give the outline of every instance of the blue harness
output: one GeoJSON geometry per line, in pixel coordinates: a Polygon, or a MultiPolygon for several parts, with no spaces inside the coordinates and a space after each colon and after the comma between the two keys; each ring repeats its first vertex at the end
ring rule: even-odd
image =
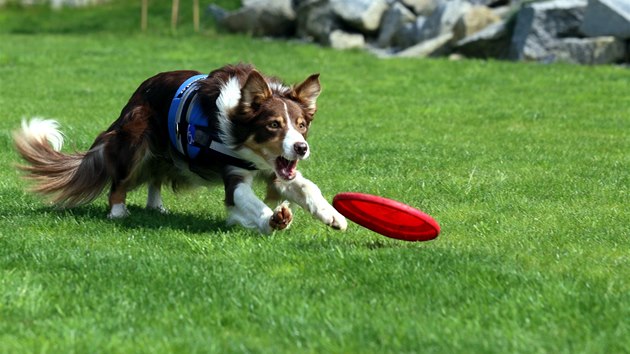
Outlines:
{"type": "Polygon", "coordinates": [[[171,103],[168,116],[168,127],[171,144],[179,153],[188,158],[191,169],[195,167],[202,167],[215,168],[230,165],[250,170],[257,170],[256,166],[252,163],[242,159],[223,142],[215,128],[209,126],[208,118],[201,107],[198,92],[198,81],[207,78],[207,75],[196,75],[185,81],[178,89],[171,103]]]}

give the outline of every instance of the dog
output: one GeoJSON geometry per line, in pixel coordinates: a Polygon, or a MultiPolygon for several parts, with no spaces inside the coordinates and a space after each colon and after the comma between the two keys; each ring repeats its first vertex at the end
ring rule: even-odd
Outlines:
{"type": "Polygon", "coordinates": [[[22,122],[22,128],[13,133],[16,150],[28,164],[19,166],[25,173],[24,177],[33,181],[32,191],[49,197],[55,206],[69,208],[92,202],[109,186],[109,218],[116,219],[129,216],[125,198],[128,192],[142,185],[148,185],[147,208],[166,213],[161,196],[161,187],[169,183],[175,191],[186,186],[206,185],[222,180],[225,191],[225,205],[228,210],[228,225],[239,224],[266,234],[289,227],[293,219],[289,203],[295,203],[328,226],[342,231],[347,228],[347,220],[329,204],[317,186],[297,170],[298,161],[309,158],[311,151],[306,139],[317,108],[316,101],[321,91],[319,74],[313,74],[301,83],[289,86],[275,77],[263,75],[252,64],[240,64],[223,66],[206,75],[190,70],[163,72],[147,79],[138,87],[122,110],[118,119],[106,130],[98,135],[87,152],[60,153],[64,138],[55,120],[35,118],[22,122]],[[255,179],[263,179],[267,185],[266,201],[273,209],[255,195],[252,186],[255,179]]]}

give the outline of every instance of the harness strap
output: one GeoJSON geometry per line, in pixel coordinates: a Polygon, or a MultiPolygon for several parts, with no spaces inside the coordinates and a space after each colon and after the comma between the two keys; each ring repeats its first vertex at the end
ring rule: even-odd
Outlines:
{"type": "Polygon", "coordinates": [[[256,166],[252,163],[242,159],[222,141],[215,128],[209,126],[208,120],[203,111],[199,102],[198,88],[196,84],[199,80],[206,79],[207,75],[197,75],[188,79],[179,87],[170,107],[168,120],[170,140],[177,151],[184,156],[188,157],[191,170],[194,170],[201,166],[224,165],[230,165],[250,170],[257,170],[256,166]]]}
{"type": "Polygon", "coordinates": [[[168,116],[169,134],[171,142],[178,152],[185,156],[190,157],[186,148],[187,143],[181,141],[182,132],[186,132],[188,128],[188,109],[191,103],[189,98],[193,92],[194,94],[197,90],[190,88],[198,81],[207,77],[206,75],[195,75],[185,81],[178,89],[171,103],[168,116]]]}

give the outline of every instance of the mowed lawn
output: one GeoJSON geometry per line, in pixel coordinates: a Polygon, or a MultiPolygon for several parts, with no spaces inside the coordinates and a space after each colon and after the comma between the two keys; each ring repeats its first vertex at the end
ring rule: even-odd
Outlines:
{"type": "Polygon", "coordinates": [[[301,43],[260,40],[237,36],[202,35],[78,34],[0,34],[0,317],[0,353],[138,352],[367,353],[624,353],[630,349],[630,100],[630,70],[619,67],[589,67],[474,61],[420,60],[380,60],[361,52],[339,52],[301,43]],[[107,221],[106,197],[74,210],[56,210],[31,193],[15,167],[19,160],[12,147],[11,131],[19,127],[22,118],[40,116],[58,119],[66,136],[64,151],[87,150],[94,137],[115,119],[131,93],[146,78],[162,70],[193,69],[208,72],[224,63],[252,62],[265,72],[295,83],[319,71],[323,89],[310,138],[312,158],[300,164],[303,173],[318,184],[328,200],[341,191],[368,192],[403,201],[432,215],[441,225],[442,234],[431,242],[411,243],[385,238],[351,223],[347,233],[331,231],[300,210],[290,229],[266,237],[238,227],[225,227],[222,186],[164,195],[170,216],[144,211],[145,188],[130,194],[131,217],[122,221],[107,221]]]}

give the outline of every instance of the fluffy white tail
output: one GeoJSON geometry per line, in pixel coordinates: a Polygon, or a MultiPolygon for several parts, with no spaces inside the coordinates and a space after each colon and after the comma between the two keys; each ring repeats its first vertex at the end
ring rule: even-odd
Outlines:
{"type": "Polygon", "coordinates": [[[102,144],[84,153],[65,154],[60,152],[63,144],[63,135],[59,130],[59,124],[54,120],[38,118],[34,118],[29,121],[23,120],[21,129],[13,133],[16,150],[29,165],[17,166],[26,173],[25,178],[32,180],[35,184],[31,191],[51,197],[53,203],[62,207],[71,207],[89,202],[98,197],[109,181],[102,152],[102,144]]]}
{"type": "Polygon", "coordinates": [[[62,133],[59,130],[59,124],[57,121],[50,119],[46,119],[38,117],[34,117],[30,121],[23,118],[21,126],[22,126],[21,133],[25,139],[39,141],[43,142],[48,141],[55,151],[60,151],[63,145],[64,138],[62,133]]]}

